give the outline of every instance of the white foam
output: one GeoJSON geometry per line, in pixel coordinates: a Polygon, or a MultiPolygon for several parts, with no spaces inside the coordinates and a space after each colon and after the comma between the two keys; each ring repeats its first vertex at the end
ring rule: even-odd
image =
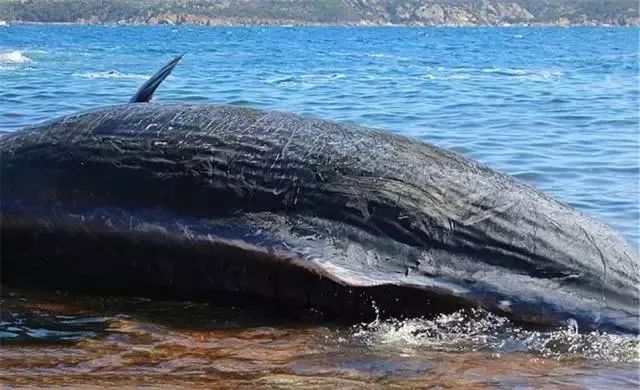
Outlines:
{"type": "Polygon", "coordinates": [[[352,334],[355,339],[372,346],[396,349],[406,352],[412,349],[428,349],[433,351],[460,352],[480,351],[496,353],[507,352],[526,352],[560,360],[582,358],[613,362],[631,362],[636,363],[640,361],[640,337],[622,336],[593,331],[589,333],[580,333],[575,321],[568,321],[567,326],[543,331],[537,331],[524,329],[510,322],[507,318],[478,309],[456,311],[450,314],[441,314],[433,319],[381,320],[377,319],[370,323],[356,326],[352,334]]]}
{"type": "Polygon", "coordinates": [[[148,76],[137,74],[122,73],[114,70],[108,71],[96,72],[74,73],[72,76],[93,79],[110,79],[114,78],[129,79],[147,79],[148,76]]]}
{"type": "Polygon", "coordinates": [[[15,51],[0,53],[0,62],[5,63],[25,63],[30,61],[30,59],[24,55],[21,51],[15,50],[15,51]]]}

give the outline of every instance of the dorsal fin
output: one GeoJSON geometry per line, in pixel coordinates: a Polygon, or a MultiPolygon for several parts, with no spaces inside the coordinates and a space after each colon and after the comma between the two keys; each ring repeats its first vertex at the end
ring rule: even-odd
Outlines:
{"type": "Polygon", "coordinates": [[[169,75],[180,60],[181,60],[185,53],[175,57],[165,65],[142,85],[128,103],[136,103],[149,102],[151,99],[155,91],[164,79],[169,75]]]}

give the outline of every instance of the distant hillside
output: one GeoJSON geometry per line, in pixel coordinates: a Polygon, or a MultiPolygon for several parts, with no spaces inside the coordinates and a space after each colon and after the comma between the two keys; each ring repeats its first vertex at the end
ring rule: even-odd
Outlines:
{"type": "Polygon", "coordinates": [[[107,23],[136,24],[202,24],[206,25],[247,24],[326,24],[375,25],[396,24],[419,25],[489,25],[512,24],[587,24],[638,25],[640,21],[637,0],[311,0],[73,0],[0,0],[0,19],[12,22],[63,22],[97,24],[107,23]]]}

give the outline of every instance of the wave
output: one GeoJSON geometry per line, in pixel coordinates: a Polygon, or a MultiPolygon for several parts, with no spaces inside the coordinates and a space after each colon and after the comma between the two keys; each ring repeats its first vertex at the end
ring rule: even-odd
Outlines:
{"type": "Polygon", "coordinates": [[[0,63],[25,63],[30,61],[30,59],[26,56],[22,52],[18,50],[13,50],[15,51],[0,53],[0,63]]]}
{"type": "Polygon", "coordinates": [[[483,77],[511,77],[528,80],[542,80],[560,77],[564,75],[564,72],[557,70],[539,70],[516,68],[502,68],[498,67],[476,68],[463,67],[457,68],[439,67],[427,67],[428,72],[423,78],[430,80],[458,80],[483,77]]]}
{"type": "Polygon", "coordinates": [[[323,80],[342,79],[347,77],[347,75],[342,73],[337,73],[333,74],[305,74],[299,77],[302,79],[321,80],[323,80]]]}
{"type": "Polygon", "coordinates": [[[472,77],[470,75],[462,74],[441,75],[427,74],[426,75],[422,77],[427,80],[464,80],[469,79],[472,77]]]}
{"type": "Polygon", "coordinates": [[[273,78],[267,80],[268,83],[273,84],[280,84],[293,82],[297,79],[295,77],[291,76],[287,76],[283,77],[273,78]]]}
{"type": "Polygon", "coordinates": [[[331,74],[305,74],[297,76],[285,76],[267,79],[266,81],[268,84],[272,84],[288,86],[296,85],[308,87],[312,87],[324,84],[330,83],[335,80],[347,78],[348,76],[342,73],[335,73],[331,74]]]}
{"type": "Polygon", "coordinates": [[[555,70],[532,70],[528,69],[506,68],[483,68],[481,71],[484,73],[488,73],[503,76],[508,76],[529,79],[545,79],[563,76],[564,74],[563,72],[555,70]]]}
{"type": "Polygon", "coordinates": [[[484,68],[480,70],[484,73],[492,73],[500,75],[511,76],[521,76],[529,74],[529,71],[523,69],[503,68],[484,68]]]}
{"type": "Polygon", "coordinates": [[[114,78],[127,79],[139,79],[143,80],[148,78],[148,76],[139,74],[127,73],[122,73],[118,71],[112,70],[108,70],[110,71],[95,72],[73,73],[72,76],[85,78],[92,79],[110,79],[114,78]]]}

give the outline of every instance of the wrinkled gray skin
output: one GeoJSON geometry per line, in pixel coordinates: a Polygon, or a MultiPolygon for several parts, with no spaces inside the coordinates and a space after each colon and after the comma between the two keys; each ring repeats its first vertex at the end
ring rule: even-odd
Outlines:
{"type": "MultiPolygon", "coordinates": [[[[141,240],[204,250],[213,242],[261,254],[275,264],[289,264],[338,285],[359,287],[396,286],[415,292],[454,297],[460,302],[478,305],[523,321],[547,324],[576,319],[582,328],[638,333],[639,262],[637,253],[610,228],[524,184],[455,153],[387,132],[282,113],[215,105],[139,103],[110,107],[69,116],[0,138],[2,158],[2,184],[3,250],[11,254],[14,231],[68,231],[79,240],[93,238],[137,237],[141,240]]],[[[245,283],[241,291],[277,297],[277,289],[271,292],[245,283]]],[[[213,289],[238,289],[220,282],[213,289]]],[[[28,238],[37,247],[39,235],[28,238]]]]}

